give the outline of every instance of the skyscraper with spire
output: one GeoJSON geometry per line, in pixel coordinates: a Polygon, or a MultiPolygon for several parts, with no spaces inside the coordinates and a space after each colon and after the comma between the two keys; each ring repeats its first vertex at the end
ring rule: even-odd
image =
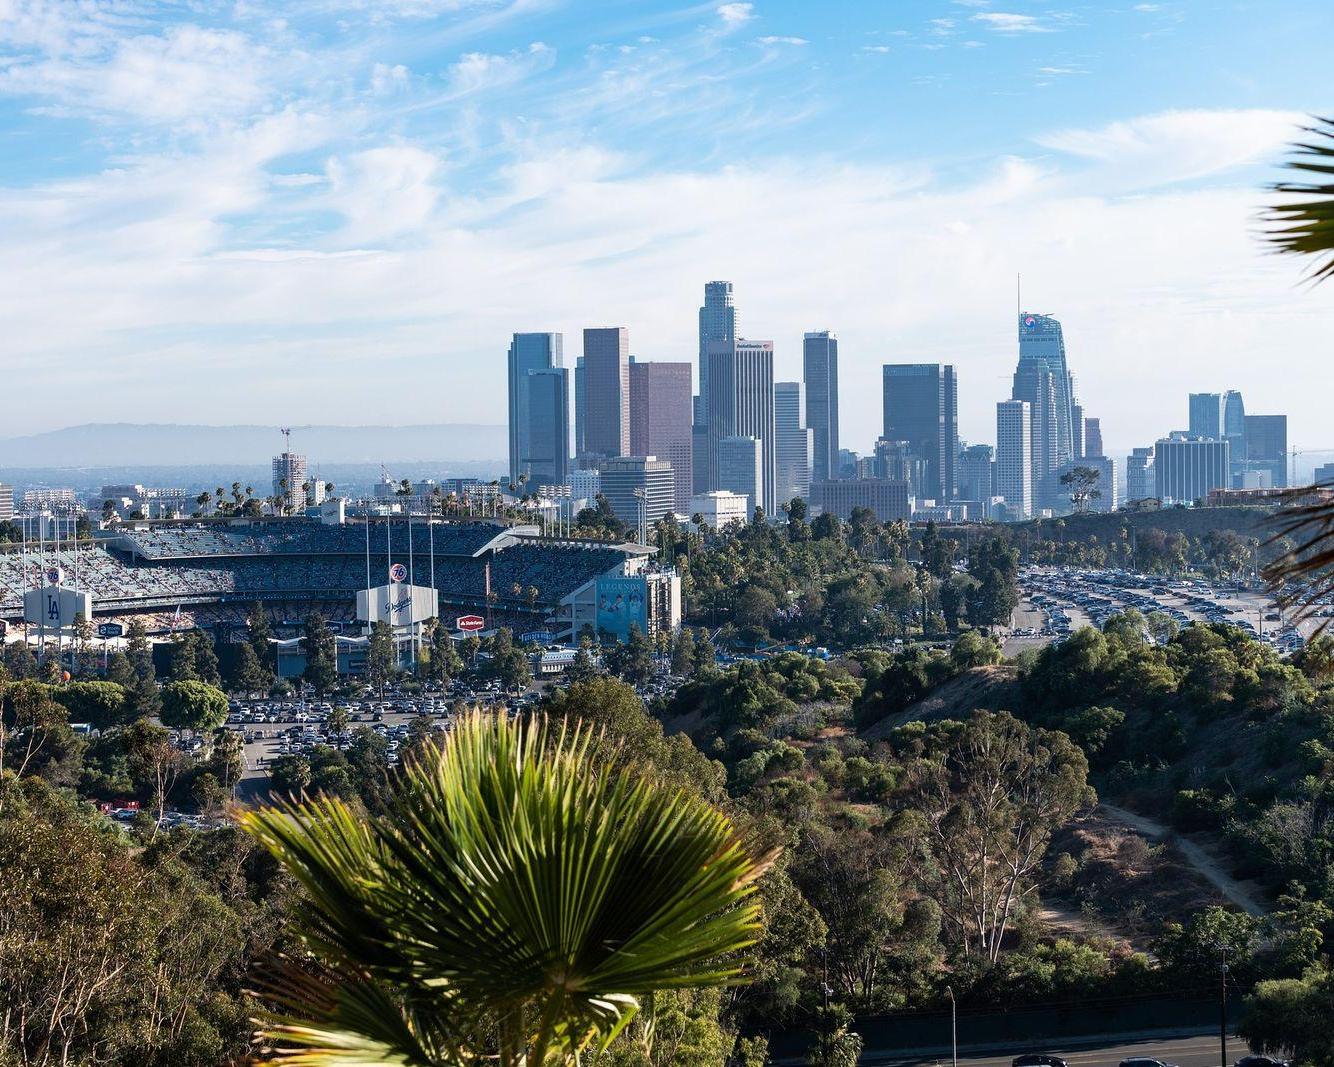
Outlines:
{"type": "Polygon", "coordinates": [[[1033,494],[1037,507],[1058,508],[1065,502],[1059,482],[1060,472],[1075,458],[1074,383],[1067,362],[1061,323],[1055,317],[1020,311],[1018,320],[1019,361],[1013,378],[1012,399],[1024,401],[1030,405],[1032,444],[1033,494]]]}

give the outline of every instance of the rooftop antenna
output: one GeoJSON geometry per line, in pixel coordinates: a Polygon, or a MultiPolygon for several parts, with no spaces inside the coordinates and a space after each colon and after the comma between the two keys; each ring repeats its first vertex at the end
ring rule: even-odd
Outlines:
{"type": "Polygon", "coordinates": [[[1020,318],[1022,314],[1021,285],[1021,274],[1017,272],[1016,277],[1016,330],[1019,331],[1020,318]]]}

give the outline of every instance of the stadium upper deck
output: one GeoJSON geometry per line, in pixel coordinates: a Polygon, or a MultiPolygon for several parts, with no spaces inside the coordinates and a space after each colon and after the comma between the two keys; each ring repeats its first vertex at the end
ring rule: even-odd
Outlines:
{"type": "MultiPolygon", "coordinates": [[[[0,617],[19,618],[23,591],[39,582],[44,565],[58,564],[66,572],[66,581],[92,593],[95,614],[253,600],[352,600],[357,590],[384,582],[390,560],[383,524],[373,524],[368,561],[363,526],[302,526],[291,521],[232,528],[173,525],[119,532],[103,544],[58,552],[48,549],[41,561],[33,550],[25,558],[18,550],[0,554],[0,617]]],[[[434,532],[434,580],[443,605],[472,609],[488,604],[533,612],[548,611],[589,580],[619,568],[637,550],[629,546],[539,539],[526,529],[474,522],[457,524],[437,523],[434,532]]],[[[431,534],[422,523],[413,525],[412,578],[416,584],[429,585],[432,579],[431,534]]],[[[392,562],[409,563],[406,525],[399,521],[392,531],[392,562]]]]}

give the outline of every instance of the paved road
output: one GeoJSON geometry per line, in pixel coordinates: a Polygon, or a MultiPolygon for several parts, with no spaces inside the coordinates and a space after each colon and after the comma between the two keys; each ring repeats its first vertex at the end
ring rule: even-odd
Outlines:
{"type": "MultiPolygon", "coordinates": [[[[1113,1039],[1100,1042],[1044,1045],[1034,1050],[1060,1056],[1072,1067],[1115,1067],[1123,1059],[1133,1057],[1150,1057],[1183,1067],[1219,1067],[1221,1059],[1219,1035],[1215,1033],[1193,1036],[1146,1037],[1135,1040],[1113,1039]]],[[[863,1053],[861,1064],[886,1067],[950,1067],[949,1052],[942,1056],[902,1057],[868,1050],[863,1053]]],[[[1008,1067],[1019,1049],[997,1054],[967,1054],[959,1056],[959,1064],[969,1067],[1008,1067]]],[[[1248,1053],[1245,1044],[1234,1035],[1229,1035],[1227,1064],[1232,1064],[1248,1053]]]]}

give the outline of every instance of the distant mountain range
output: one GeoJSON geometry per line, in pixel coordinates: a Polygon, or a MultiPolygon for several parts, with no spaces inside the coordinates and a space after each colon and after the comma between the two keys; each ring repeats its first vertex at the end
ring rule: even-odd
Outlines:
{"type": "MultiPolygon", "coordinates": [[[[0,439],[0,472],[9,467],[48,468],[129,466],[265,465],[284,448],[279,427],[250,425],[228,426],[112,423],[80,425],[34,435],[0,439]]],[[[312,466],[332,464],[430,461],[444,463],[502,463],[508,449],[505,427],[498,425],[444,424],[389,427],[312,425],[291,427],[291,450],[307,456],[312,466]]]]}

